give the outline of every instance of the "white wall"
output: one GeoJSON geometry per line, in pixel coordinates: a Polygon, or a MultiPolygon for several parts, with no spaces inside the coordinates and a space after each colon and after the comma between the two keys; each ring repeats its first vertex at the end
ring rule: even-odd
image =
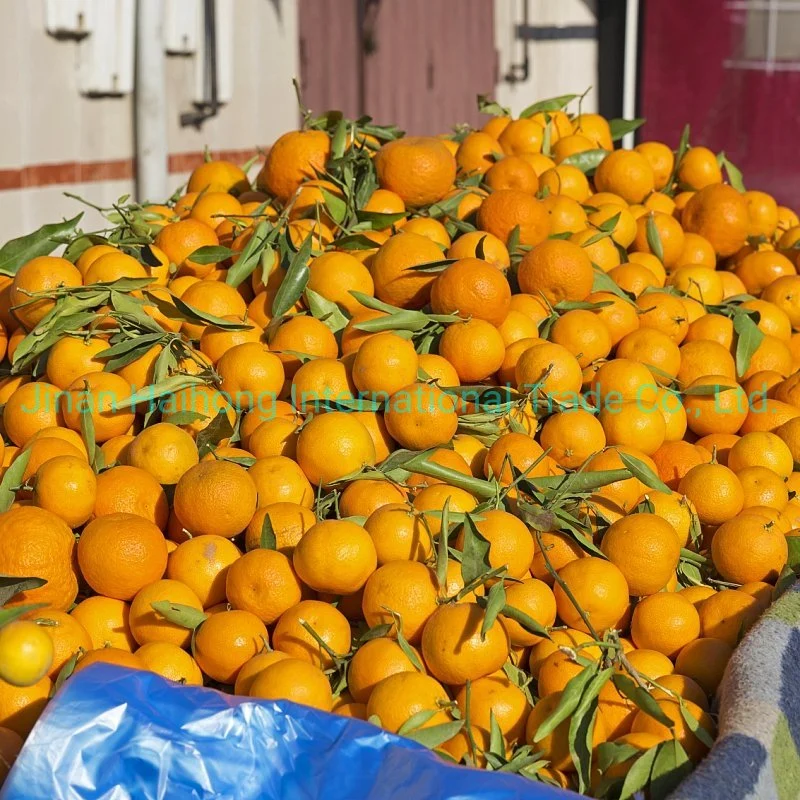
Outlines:
{"type": "MultiPolygon", "coordinates": [[[[3,188],[19,170],[42,165],[125,161],[134,157],[133,96],[94,98],[83,97],[77,89],[77,67],[80,42],[56,40],[45,32],[45,0],[0,0],[0,114],[4,124],[0,128],[0,242],[33,230],[41,224],[74,215],[81,206],[61,195],[64,190],[75,192],[102,206],[133,190],[133,180],[128,178],[84,183],[77,182],[18,189],[3,188]]],[[[232,100],[198,130],[180,127],[179,114],[190,109],[194,91],[194,57],[167,56],[168,116],[169,154],[201,153],[205,145],[214,150],[250,150],[270,144],[281,133],[297,125],[298,113],[291,80],[298,72],[297,0],[235,0],[234,35],[234,80],[232,100]]],[[[88,211],[82,227],[88,229],[101,223],[97,214],[88,211]]],[[[170,176],[170,187],[184,181],[188,170],[170,176]]]]}
{"type": "Polygon", "coordinates": [[[514,115],[537,100],[572,93],[580,94],[590,87],[594,87],[582,103],[582,109],[588,113],[597,109],[597,39],[556,39],[544,41],[531,40],[527,44],[530,62],[530,72],[527,80],[512,84],[502,80],[512,63],[522,63],[526,44],[516,34],[517,26],[523,23],[526,3],[528,12],[528,24],[532,26],[592,26],[596,24],[596,3],[603,0],[495,0],[495,41],[498,52],[500,81],[496,93],[496,101],[511,108],[514,115]]]}

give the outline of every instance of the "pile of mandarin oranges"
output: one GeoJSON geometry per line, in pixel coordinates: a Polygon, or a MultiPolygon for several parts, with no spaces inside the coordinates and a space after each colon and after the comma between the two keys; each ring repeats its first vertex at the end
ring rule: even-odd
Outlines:
{"type": "Polygon", "coordinates": [[[663,796],[706,754],[716,733],[715,695],[738,641],[792,578],[800,552],[800,221],[764,191],[746,190],[737,167],[689,138],[620,148],[619,139],[639,124],[583,112],[568,97],[538,102],[515,119],[498,107],[484,127],[424,138],[331,111],[280,137],[250,171],[210,158],[195,169],[184,189],[162,205],[121,201],[103,210],[100,230],[81,230],[78,216],[12,241],[0,250],[0,399],[3,443],[0,497],[0,627],[0,779],[51,697],[71,677],[99,661],[252,698],[290,701],[370,723],[415,740],[451,762],[504,771],[600,797],[663,796]]]}

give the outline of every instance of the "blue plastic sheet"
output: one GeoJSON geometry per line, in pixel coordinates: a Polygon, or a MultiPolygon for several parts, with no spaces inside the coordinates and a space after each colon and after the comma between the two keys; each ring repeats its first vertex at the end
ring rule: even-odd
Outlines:
{"type": "Polygon", "coordinates": [[[211,689],[182,687],[153,674],[96,663],[69,679],[51,702],[34,729],[0,793],[1,800],[78,800],[223,798],[273,800],[428,800],[563,800],[575,795],[510,774],[493,773],[447,764],[431,752],[407,739],[388,734],[365,722],[347,719],[293,704],[234,697],[211,689]]]}

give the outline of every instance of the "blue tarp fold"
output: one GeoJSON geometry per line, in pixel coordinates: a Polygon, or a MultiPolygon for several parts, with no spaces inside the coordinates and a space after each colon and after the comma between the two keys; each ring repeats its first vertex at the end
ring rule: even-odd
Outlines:
{"type": "Polygon", "coordinates": [[[283,800],[428,800],[561,800],[575,795],[513,775],[474,770],[447,764],[425,748],[360,721],[342,718],[290,703],[255,700],[227,695],[211,689],[179,686],[153,674],[96,663],[67,680],[34,729],[0,793],[1,800],[102,800],[188,798],[283,800]]]}

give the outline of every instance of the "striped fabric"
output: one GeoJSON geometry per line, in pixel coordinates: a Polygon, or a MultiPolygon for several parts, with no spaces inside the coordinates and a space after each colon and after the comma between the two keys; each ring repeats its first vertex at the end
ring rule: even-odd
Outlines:
{"type": "Polygon", "coordinates": [[[800,582],[796,584],[774,603],[738,646],[728,666],[720,691],[719,736],[709,755],[671,796],[670,800],[783,800],[800,797],[800,582]]]}

